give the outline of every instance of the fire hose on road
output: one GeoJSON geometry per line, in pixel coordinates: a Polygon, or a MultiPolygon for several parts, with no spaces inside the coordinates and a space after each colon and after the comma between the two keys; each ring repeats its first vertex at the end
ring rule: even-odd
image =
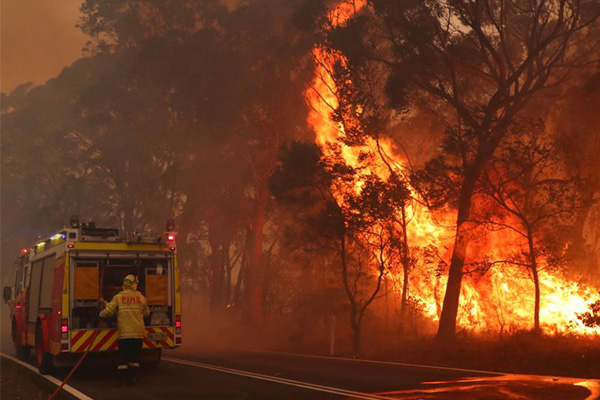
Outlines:
{"type": "MultiPolygon", "coordinates": [[[[102,328],[105,322],[100,318],[97,329],[93,333],[89,344],[80,358],[65,378],[60,385],[48,399],[49,400],[53,400],[60,391],[67,383],[83,362],[92,348],[96,344],[95,341],[102,328]]],[[[103,269],[101,273],[100,280],[100,285],[99,292],[102,293],[103,291],[103,285],[105,274],[105,269],[103,269]]],[[[99,301],[101,305],[106,303],[103,297],[100,297],[99,301]]]]}
{"type": "Polygon", "coordinates": [[[53,400],[60,391],[68,382],[77,369],[79,368],[87,356],[90,351],[96,343],[95,341],[101,329],[104,324],[104,320],[100,320],[97,328],[92,335],[90,342],[85,351],[66,377],[48,399],[49,400],[53,400]]]}

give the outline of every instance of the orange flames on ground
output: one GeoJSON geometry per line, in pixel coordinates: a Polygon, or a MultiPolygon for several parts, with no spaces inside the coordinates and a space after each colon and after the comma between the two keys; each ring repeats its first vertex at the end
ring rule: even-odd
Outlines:
{"type": "MultiPolygon", "coordinates": [[[[508,333],[533,327],[534,285],[522,268],[503,264],[492,268],[484,274],[466,275],[463,280],[458,321],[460,328],[479,333],[508,333]]],[[[332,120],[332,114],[338,103],[335,93],[335,83],[329,72],[336,61],[344,62],[341,55],[329,52],[320,46],[312,50],[317,65],[312,86],[305,94],[312,108],[308,118],[309,123],[316,133],[316,141],[326,157],[332,155],[331,143],[339,148],[345,162],[352,167],[362,167],[384,179],[389,176],[389,169],[380,156],[375,139],[369,137],[363,146],[349,146],[343,143],[344,128],[332,120]],[[367,166],[359,155],[366,153],[372,155],[367,166]]],[[[588,304],[600,298],[598,291],[582,283],[568,279],[559,272],[548,271],[540,272],[541,296],[540,318],[542,329],[547,333],[570,333],[591,335],[600,333],[600,329],[587,328],[578,319],[576,314],[588,311],[588,304]]],[[[453,236],[452,222],[455,217],[452,211],[434,214],[416,202],[408,212],[411,218],[408,228],[409,245],[422,249],[429,245],[437,249],[440,260],[447,262],[451,255],[453,236]]],[[[435,273],[435,266],[427,264],[422,257],[417,257],[417,261],[411,272],[409,294],[418,304],[420,313],[435,322],[439,319],[446,282],[446,272],[440,275],[435,273]]],[[[518,249],[515,238],[506,232],[487,232],[485,242],[478,241],[469,248],[468,260],[486,259],[503,260],[511,252],[518,249]]],[[[366,0],[357,0],[353,2],[342,2],[332,10],[329,17],[334,27],[346,23],[350,16],[365,6],[366,0]]],[[[403,161],[391,140],[384,137],[378,143],[399,171],[403,169],[403,161]]],[[[399,295],[402,289],[401,270],[388,275],[399,295]]],[[[352,189],[360,191],[360,183],[352,189]]],[[[338,200],[342,199],[342,193],[338,193],[338,200]]]]}

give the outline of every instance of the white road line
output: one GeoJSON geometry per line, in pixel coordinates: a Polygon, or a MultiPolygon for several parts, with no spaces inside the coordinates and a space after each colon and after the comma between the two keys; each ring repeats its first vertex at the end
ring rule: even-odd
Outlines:
{"type": "Polygon", "coordinates": [[[373,400],[388,400],[395,399],[394,397],[384,396],[349,390],[327,386],[283,378],[240,370],[203,363],[168,357],[162,357],[163,360],[190,366],[207,369],[230,374],[287,385],[323,392],[348,396],[358,399],[373,400]]]}
{"type": "Polygon", "coordinates": [[[427,365],[404,363],[363,359],[359,359],[340,357],[315,355],[273,351],[261,350],[239,349],[235,349],[239,351],[253,353],[261,353],[279,355],[291,356],[303,358],[311,358],[346,361],[385,365],[409,367],[425,369],[443,370],[461,372],[466,372],[482,374],[497,375],[526,375],[524,374],[520,374],[492,371],[447,367],[427,365]]]}
{"type": "Polygon", "coordinates": [[[462,372],[466,372],[499,376],[511,375],[512,376],[534,377],[541,378],[580,379],[585,381],[588,378],[583,378],[572,376],[549,375],[529,374],[509,372],[468,369],[417,364],[393,362],[364,359],[357,359],[341,357],[315,355],[263,350],[239,349],[235,349],[236,351],[252,353],[259,353],[279,355],[292,356],[302,358],[311,358],[335,360],[386,365],[420,368],[423,369],[444,370],[462,372]]]}
{"type": "MultiPolygon", "coordinates": [[[[7,355],[3,353],[0,353],[0,356],[10,360],[21,365],[26,368],[43,377],[54,384],[60,386],[62,382],[58,379],[52,376],[48,375],[40,374],[38,370],[34,367],[29,364],[11,356],[7,355]]],[[[70,394],[78,399],[83,400],[94,400],[66,383],[63,387],[64,390],[70,394]]]]}

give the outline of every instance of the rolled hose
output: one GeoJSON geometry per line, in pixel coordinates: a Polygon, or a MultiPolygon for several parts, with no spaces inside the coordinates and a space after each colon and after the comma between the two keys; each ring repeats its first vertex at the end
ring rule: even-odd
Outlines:
{"type": "Polygon", "coordinates": [[[99,333],[104,322],[103,320],[100,320],[97,328],[93,334],[91,339],[85,351],[66,377],[48,399],[49,400],[53,400],[60,391],[67,383],[75,372],[80,366],[88,354],[94,344],[95,340],[99,333]]]}

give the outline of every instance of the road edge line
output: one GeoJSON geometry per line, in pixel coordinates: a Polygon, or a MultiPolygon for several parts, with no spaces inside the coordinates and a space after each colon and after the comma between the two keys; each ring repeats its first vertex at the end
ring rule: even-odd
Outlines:
{"type": "Polygon", "coordinates": [[[262,374],[241,370],[209,364],[201,363],[193,361],[168,357],[162,357],[163,360],[184,365],[192,366],[245,377],[255,379],[313,390],[323,392],[347,396],[353,396],[353,398],[368,400],[394,400],[394,397],[384,396],[338,388],[290,379],[286,378],[282,378],[270,375],[262,374]]]}
{"type": "Polygon", "coordinates": [[[404,363],[389,361],[366,359],[357,359],[345,357],[341,357],[321,355],[282,352],[266,350],[244,349],[234,349],[237,351],[252,353],[260,353],[310,358],[328,359],[332,360],[349,361],[396,366],[413,367],[417,368],[445,370],[463,372],[469,372],[493,375],[502,376],[522,376],[526,377],[553,378],[572,380],[579,380],[583,381],[592,380],[600,380],[600,378],[592,378],[558,375],[550,375],[532,374],[501,371],[491,371],[472,369],[466,369],[454,367],[449,367],[429,365],[404,363]]]}
{"type": "MultiPolygon", "coordinates": [[[[59,386],[63,383],[60,380],[50,375],[45,375],[40,373],[36,368],[25,362],[16,358],[1,352],[0,351],[0,356],[5,358],[18,364],[30,370],[36,374],[46,379],[57,386],[59,386]]],[[[71,386],[67,384],[63,385],[63,389],[71,395],[80,400],[95,400],[71,386]]]]}
{"type": "MultiPolygon", "coordinates": [[[[481,370],[439,366],[419,364],[404,363],[388,361],[365,359],[342,357],[319,355],[283,352],[264,350],[239,349],[239,351],[254,353],[261,353],[270,354],[291,356],[309,358],[313,358],[333,360],[348,361],[364,363],[368,363],[385,365],[409,367],[428,369],[445,370],[461,372],[468,372],[501,376],[504,375],[516,375],[535,376],[530,374],[524,374],[481,370]]],[[[536,376],[555,377],[554,375],[544,376],[546,375],[538,375],[536,376]]]]}
{"type": "Polygon", "coordinates": [[[321,355],[281,352],[265,350],[241,349],[235,349],[238,351],[253,353],[260,353],[311,358],[328,359],[332,360],[349,361],[397,366],[411,367],[427,369],[445,370],[463,372],[469,372],[501,376],[520,376],[546,378],[555,378],[586,381],[587,380],[600,380],[600,378],[592,378],[558,375],[549,375],[533,374],[497,371],[491,371],[472,369],[468,369],[453,367],[449,367],[429,365],[404,363],[399,363],[399,362],[354,358],[321,355]]]}

